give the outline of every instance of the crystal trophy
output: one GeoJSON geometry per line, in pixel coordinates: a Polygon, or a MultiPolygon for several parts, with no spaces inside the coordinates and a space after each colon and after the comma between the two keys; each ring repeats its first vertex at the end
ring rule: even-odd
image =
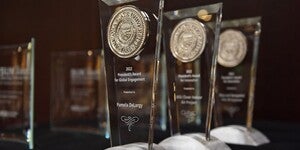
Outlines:
{"type": "Polygon", "coordinates": [[[164,49],[166,53],[167,61],[168,88],[169,98],[170,125],[172,137],[166,139],[159,144],[168,150],[195,149],[209,149],[213,150],[222,149],[230,149],[226,144],[213,137],[210,137],[210,127],[212,115],[212,111],[214,96],[214,82],[217,51],[218,42],[222,11],[222,2],[214,4],[182,9],[168,11],[164,13],[164,25],[163,35],[164,49]]]}
{"type": "Polygon", "coordinates": [[[30,42],[21,44],[11,45],[6,45],[0,46],[0,140],[2,141],[24,143],[30,149],[34,149],[33,133],[34,121],[33,123],[34,107],[34,41],[33,37],[30,42]]]}
{"type": "Polygon", "coordinates": [[[228,143],[236,144],[257,146],[262,144],[269,143],[269,140],[260,132],[252,127],[252,120],[254,104],[254,92],[256,76],[256,71],[258,54],[260,33],[261,32],[260,17],[255,17],[253,18],[246,18],[235,20],[224,21],[222,25],[219,44],[219,50],[217,70],[217,78],[216,82],[217,86],[215,116],[215,126],[219,127],[211,131],[212,135],[228,143]],[[239,125],[237,124],[246,124],[246,127],[239,125]]]}
{"type": "Polygon", "coordinates": [[[160,49],[161,23],[163,4],[163,0],[99,0],[100,12],[100,20],[102,36],[102,45],[104,49],[106,74],[108,93],[108,98],[111,135],[111,146],[117,146],[127,144],[134,147],[138,147],[143,143],[147,143],[149,149],[158,149],[153,146],[153,133],[155,126],[155,101],[158,96],[157,92],[158,86],[159,67],[160,49]],[[134,143],[133,145],[128,143],[134,143]]]}
{"type": "Polygon", "coordinates": [[[106,90],[105,79],[103,53],[99,50],[95,49],[94,50],[66,51],[53,52],[51,58],[51,92],[50,115],[50,119],[51,129],[54,131],[63,131],[77,133],[87,133],[104,135],[108,138],[109,137],[108,126],[106,90]]]}

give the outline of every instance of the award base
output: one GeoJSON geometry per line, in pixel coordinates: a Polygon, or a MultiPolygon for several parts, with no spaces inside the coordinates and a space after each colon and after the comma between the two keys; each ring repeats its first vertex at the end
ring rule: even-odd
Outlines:
{"type": "MultiPolygon", "coordinates": [[[[106,150],[148,150],[148,143],[145,143],[140,142],[136,143],[132,143],[124,145],[118,146],[113,147],[105,149],[106,150]]],[[[156,144],[153,144],[153,150],[166,150],[163,147],[156,144]]]]}
{"type": "Polygon", "coordinates": [[[230,125],[228,126],[220,127],[216,128],[211,131],[211,135],[212,135],[223,141],[227,143],[241,145],[257,146],[269,143],[270,141],[266,136],[259,131],[253,128],[250,130],[249,130],[245,127],[237,125],[230,125]]]}
{"type": "Polygon", "coordinates": [[[159,145],[163,147],[167,150],[187,150],[185,149],[194,150],[200,150],[198,149],[205,150],[230,150],[230,148],[223,142],[212,136],[210,141],[206,141],[205,136],[204,134],[198,133],[192,133],[194,134],[190,134],[173,136],[162,141],[159,145]]]}

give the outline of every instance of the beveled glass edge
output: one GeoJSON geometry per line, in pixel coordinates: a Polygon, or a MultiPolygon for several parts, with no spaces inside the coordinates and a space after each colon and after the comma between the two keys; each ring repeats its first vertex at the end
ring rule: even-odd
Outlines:
{"type": "Polygon", "coordinates": [[[222,21],[222,26],[221,26],[222,28],[231,27],[237,27],[245,25],[252,25],[256,24],[260,22],[262,17],[261,16],[257,16],[255,17],[243,18],[231,20],[228,20],[222,21]]]}
{"type": "Polygon", "coordinates": [[[137,1],[139,0],[100,0],[109,6],[111,6],[123,4],[137,1]]]}
{"type": "Polygon", "coordinates": [[[165,12],[164,14],[167,18],[171,20],[180,19],[191,17],[195,17],[200,9],[205,9],[209,12],[207,13],[216,13],[221,9],[222,5],[222,3],[214,3],[216,4],[212,4],[195,7],[182,9],[181,9],[165,12]]]}
{"type": "Polygon", "coordinates": [[[159,0],[159,4],[157,20],[157,25],[156,42],[154,58],[154,64],[153,68],[154,72],[153,71],[152,92],[151,106],[150,115],[150,123],[148,141],[148,149],[151,150],[153,149],[154,137],[154,133],[155,115],[155,107],[152,106],[155,106],[157,95],[156,97],[158,90],[157,92],[159,73],[159,68],[161,52],[162,33],[163,21],[164,3],[165,5],[164,0],[159,0]]]}
{"type": "MultiPolygon", "coordinates": [[[[217,58],[218,54],[219,38],[221,28],[221,24],[223,15],[223,3],[219,3],[219,8],[217,12],[215,12],[216,18],[214,23],[215,23],[214,31],[215,35],[214,39],[213,48],[212,62],[210,69],[209,90],[209,94],[207,107],[208,107],[206,112],[207,112],[205,124],[205,137],[207,141],[211,140],[211,136],[210,134],[212,125],[213,111],[213,110],[215,103],[216,85],[216,78],[217,58]]],[[[211,24],[212,26],[212,22],[210,22],[211,24]]]]}
{"type": "Polygon", "coordinates": [[[246,120],[246,126],[248,130],[251,130],[252,128],[253,120],[254,104],[255,90],[257,71],[257,67],[259,51],[260,38],[261,30],[261,25],[260,20],[256,23],[256,27],[254,35],[254,43],[252,60],[250,72],[250,81],[248,95],[247,113],[246,120]]]}
{"type": "Polygon", "coordinates": [[[27,49],[27,47],[30,42],[26,43],[15,44],[7,45],[0,45],[0,50],[7,50],[16,48],[20,47],[25,48],[26,47],[27,49]]]}
{"type": "Polygon", "coordinates": [[[29,114],[29,128],[27,132],[27,141],[29,144],[29,149],[34,149],[34,101],[35,81],[34,82],[35,76],[34,74],[35,72],[34,64],[35,60],[35,38],[31,38],[31,43],[30,41],[31,46],[30,53],[31,51],[30,68],[30,87],[31,85],[30,91],[29,114]]]}

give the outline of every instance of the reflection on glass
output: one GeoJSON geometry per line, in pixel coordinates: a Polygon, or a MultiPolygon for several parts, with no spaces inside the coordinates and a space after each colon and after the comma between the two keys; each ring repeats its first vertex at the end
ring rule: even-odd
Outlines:
{"type": "Polygon", "coordinates": [[[167,118],[168,120],[167,113],[167,77],[166,58],[164,52],[161,56],[161,59],[159,69],[158,89],[158,94],[156,102],[156,116],[155,129],[162,131],[166,131],[167,129],[167,118]]]}
{"type": "Polygon", "coordinates": [[[33,149],[33,84],[33,75],[34,70],[33,65],[34,57],[34,39],[29,43],[20,44],[14,45],[8,45],[0,46],[0,139],[3,140],[20,142],[24,143],[28,143],[29,149],[33,149]]]}
{"type": "Polygon", "coordinates": [[[97,134],[107,134],[107,115],[106,92],[104,68],[104,61],[99,50],[86,50],[84,51],[71,51],[53,52],[51,59],[51,103],[50,107],[51,113],[51,125],[52,129],[65,131],[80,132],[87,132],[97,134]]]}

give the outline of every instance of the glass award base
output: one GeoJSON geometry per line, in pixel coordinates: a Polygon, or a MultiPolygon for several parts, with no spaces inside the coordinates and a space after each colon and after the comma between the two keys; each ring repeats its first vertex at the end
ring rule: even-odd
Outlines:
{"type": "MultiPolygon", "coordinates": [[[[112,147],[110,148],[105,149],[107,150],[148,150],[148,143],[145,143],[140,142],[136,143],[132,143],[124,145],[112,147]]],[[[153,144],[153,146],[152,150],[165,150],[162,146],[155,144],[153,144]]]]}
{"type": "Polygon", "coordinates": [[[258,146],[260,145],[269,143],[270,141],[266,136],[259,131],[253,128],[250,130],[249,131],[246,127],[237,125],[231,125],[227,126],[221,127],[216,128],[211,131],[211,135],[227,143],[241,145],[258,146]]]}
{"type": "Polygon", "coordinates": [[[185,149],[194,150],[230,150],[230,148],[223,142],[212,136],[210,141],[206,141],[205,136],[204,134],[198,133],[192,133],[194,134],[179,135],[170,137],[162,141],[159,145],[163,147],[167,150],[187,150],[185,149]]]}
{"type": "Polygon", "coordinates": [[[6,135],[4,134],[0,136],[1,142],[11,142],[16,143],[25,144],[27,143],[25,138],[17,135],[11,134],[13,135],[8,134],[10,135],[6,135]]]}

